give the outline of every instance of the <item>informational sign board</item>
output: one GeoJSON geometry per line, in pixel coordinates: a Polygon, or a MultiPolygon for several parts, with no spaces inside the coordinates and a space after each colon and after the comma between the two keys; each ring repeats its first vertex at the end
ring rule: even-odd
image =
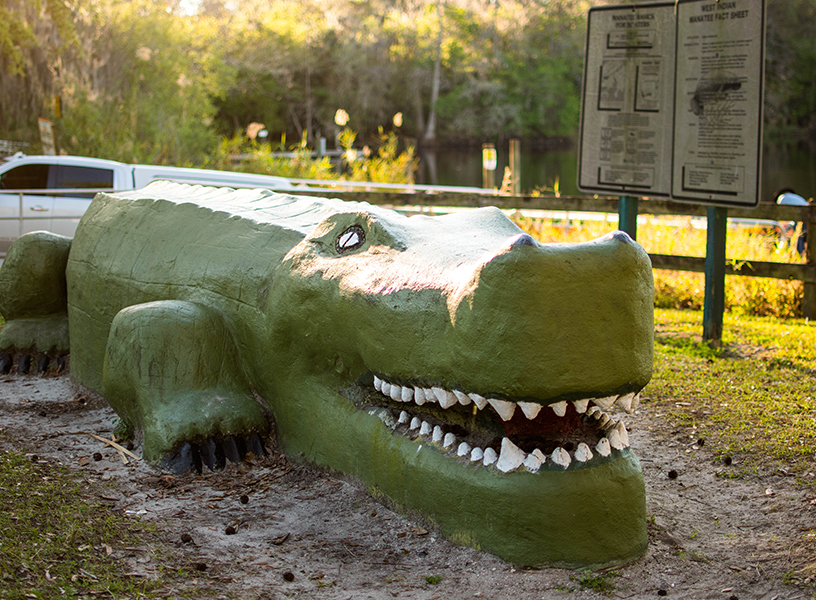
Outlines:
{"type": "Polygon", "coordinates": [[[589,10],[579,153],[578,188],[587,192],[667,198],[723,206],[755,206],[759,203],[762,123],[765,0],[678,0],[674,2],[598,7],[589,10]]]}
{"type": "Polygon", "coordinates": [[[43,155],[55,156],[56,151],[51,121],[42,118],[38,118],[38,122],[42,147],[43,147],[43,155]]]}
{"type": "Polygon", "coordinates": [[[585,191],[665,197],[671,193],[671,138],[674,77],[675,25],[674,2],[654,4],[600,7],[589,10],[587,48],[584,69],[584,94],[582,110],[578,187],[585,191]]]}
{"type": "Polygon", "coordinates": [[[748,204],[754,206],[759,202],[761,164],[764,64],[764,3],[756,0],[681,0],[677,7],[677,51],[673,176],[672,196],[677,199],[727,206],[748,204]]]}

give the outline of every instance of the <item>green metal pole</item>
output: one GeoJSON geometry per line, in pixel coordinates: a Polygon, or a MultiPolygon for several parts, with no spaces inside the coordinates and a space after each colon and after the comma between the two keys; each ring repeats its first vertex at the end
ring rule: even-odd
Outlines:
{"type": "Polygon", "coordinates": [[[725,272],[726,258],[725,254],[727,231],[727,208],[707,207],[707,239],[705,269],[705,291],[703,325],[703,340],[709,342],[710,346],[719,347],[721,343],[723,324],[725,285],[725,272]]]}
{"type": "Polygon", "coordinates": [[[619,230],[626,232],[635,241],[637,237],[638,197],[622,196],[619,199],[619,222],[618,226],[619,230]]]}

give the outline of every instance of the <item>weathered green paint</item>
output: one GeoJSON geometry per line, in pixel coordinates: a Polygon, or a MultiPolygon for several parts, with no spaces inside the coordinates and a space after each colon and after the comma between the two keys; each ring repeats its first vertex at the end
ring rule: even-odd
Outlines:
{"type": "MultiPolygon", "coordinates": [[[[471,544],[520,564],[596,565],[618,563],[637,558],[646,546],[645,495],[640,464],[628,448],[564,469],[548,461],[536,474],[523,470],[507,473],[452,455],[427,436],[413,439],[394,433],[393,414],[403,406],[373,391],[374,375],[398,382],[541,404],[639,391],[652,376],[653,288],[649,259],[643,249],[621,232],[586,244],[543,246],[532,241],[497,209],[482,209],[438,217],[407,217],[371,205],[284,196],[262,191],[233,191],[157,183],[137,192],[98,195],[80,223],[67,266],[72,377],[105,395],[117,412],[144,430],[144,455],[155,462],[187,441],[265,430],[270,410],[281,446],[290,458],[317,464],[354,477],[407,511],[420,511],[452,539],[471,544]],[[345,252],[339,247],[343,232],[364,232],[365,242],[345,252]]],[[[516,425],[491,418],[493,409],[427,404],[410,408],[427,419],[440,418],[489,439],[516,425]]]]}
{"type": "Polygon", "coordinates": [[[40,232],[36,235],[21,237],[10,249],[0,270],[0,311],[7,323],[0,332],[0,348],[14,347],[24,351],[35,347],[43,352],[56,352],[63,353],[68,351],[67,297],[65,271],[71,244],[70,238],[47,232],[40,232]]]}

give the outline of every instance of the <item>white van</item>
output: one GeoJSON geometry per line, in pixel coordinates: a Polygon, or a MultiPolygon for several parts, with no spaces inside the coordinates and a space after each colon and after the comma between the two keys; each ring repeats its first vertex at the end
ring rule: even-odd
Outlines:
{"type": "Polygon", "coordinates": [[[284,191],[297,189],[288,179],[280,177],[202,169],[128,164],[96,158],[72,156],[28,156],[18,152],[0,166],[0,257],[5,254],[13,241],[22,234],[37,230],[45,230],[72,237],[81,218],[97,190],[138,190],[153,181],[161,179],[193,184],[243,188],[265,188],[284,191]],[[87,190],[83,192],[67,191],[75,189],[87,190]],[[32,192],[50,190],[47,194],[32,192]]]}

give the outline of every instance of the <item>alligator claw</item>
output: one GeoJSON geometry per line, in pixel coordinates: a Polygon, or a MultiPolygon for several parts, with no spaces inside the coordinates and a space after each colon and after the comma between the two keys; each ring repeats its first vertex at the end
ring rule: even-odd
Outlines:
{"type": "Polygon", "coordinates": [[[188,442],[184,442],[177,451],[171,455],[166,457],[162,462],[162,466],[169,471],[179,474],[189,472],[195,469],[195,461],[193,456],[194,450],[192,445],[188,442]]]}
{"type": "Polygon", "coordinates": [[[19,374],[27,374],[29,371],[31,363],[31,359],[30,355],[21,355],[19,359],[18,366],[17,370],[19,374]]]}
{"type": "Polygon", "coordinates": [[[246,443],[246,447],[247,453],[251,452],[257,457],[263,457],[266,453],[264,449],[263,443],[258,433],[253,433],[247,438],[246,443]]]}
{"type": "Polygon", "coordinates": [[[223,469],[225,465],[225,457],[222,447],[213,438],[208,438],[201,446],[201,456],[203,465],[207,466],[212,471],[223,469]]]}
{"type": "Polygon", "coordinates": [[[12,357],[6,353],[2,353],[0,356],[0,374],[5,375],[9,373],[13,364],[12,357]]]}
{"type": "Polygon", "coordinates": [[[161,461],[161,467],[171,472],[178,474],[193,472],[201,474],[204,467],[212,471],[221,470],[226,466],[227,462],[236,463],[243,461],[250,452],[259,458],[266,455],[262,438],[258,433],[253,433],[246,440],[239,436],[229,436],[225,438],[207,438],[200,444],[194,444],[188,441],[183,442],[179,448],[161,461]]]}
{"type": "Polygon", "coordinates": [[[48,355],[44,355],[39,358],[37,364],[37,368],[39,373],[45,373],[48,369],[50,361],[48,355]]]}
{"type": "Polygon", "coordinates": [[[245,454],[245,450],[243,440],[234,436],[230,436],[223,441],[223,446],[225,458],[231,462],[236,463],[241,462],[245,454]]]}

